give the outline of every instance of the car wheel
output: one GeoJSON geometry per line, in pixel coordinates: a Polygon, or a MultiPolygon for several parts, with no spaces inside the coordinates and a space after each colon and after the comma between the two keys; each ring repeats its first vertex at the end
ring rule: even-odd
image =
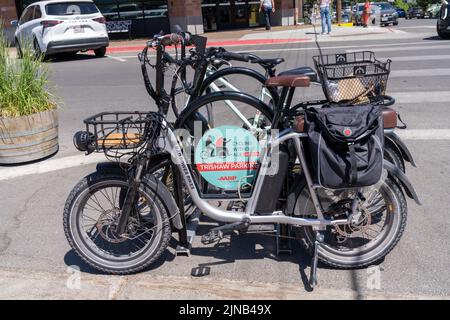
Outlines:
{"type": "Polygon", "coordinates": [[[65,52],[57,54],[56,57],[60,59],[69,59],[74,58],[78,51],[73,51],[75,52],[65,52]]]}
{"type": "Polygon", "coordinates": [[[22,59],[23,55],[22,50],[20,46],[20,43],[16,37],[15,41],[15,45],[17,54],[17,58],[20,59],[22,59]]]}
{"type": "Polygon", "coordinates": [[[34,38],[33,45],[34,52],[36,57],[42,59],[43,61],[45,57],[42,52],[38,42],[36,38],[34,38]]]}
{"type": "Polygon", "coordinates": [[[95,49],[94,52],[96,56],[97,57],[104,57],[106,54],[106,47],[102,47],[102,48],[95,49]]]}
{"type": "Polygon", "coordinates": [[[392,24],[395,26],[397,26],[399,22],[397,21],[396,21],[392,24]]]}
{"type": "Polygon", "coordinates": [[[450,33],[445,33],[440,30],[438,26],[437,28],[437,32],[438,36],[442,39],[446,39],[446,40],[450,39],[450,33]]]}

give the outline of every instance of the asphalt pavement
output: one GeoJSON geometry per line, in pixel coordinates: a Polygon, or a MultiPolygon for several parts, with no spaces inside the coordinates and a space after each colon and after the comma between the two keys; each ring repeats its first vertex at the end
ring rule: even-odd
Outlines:
{"type": "MultiPolygon", "coordinates": [[[[174,255],[175,238],[171,243],[171,247],[154,267],[142,274],[123,277],[99,275],[80,260],[69,247],[62,228],[62,214],[64,203],[71,189],[80,178],[93,171],[97,160],[83,160],[72,144],[73,132],[83,129],[82,120],[92,114],[106,110],[155,110],[155,104],[146,93],[135,52],[110,53],[108,57],[99,59],[89,54],[78,54],[76,58],[49,62],[56,94],[61,97],[60,124],[60,151],[54,157],[34,166],[0,167],[0,298],[190,298],[328,298],[450,298],[450,242],[449,238],[450,224],[450,42],[437,39],[434,20],[400,20],[399,27],[391,27],[395,36],[381,37],[361,34],[357,37],[322,36],[319,40],[324,53],[331,53],[370,50],[375,52],[378,59],[392,59],[392,74],[387,93],[397,98],[396,109],[408,125],[408,129],[401,133],[416,160],[418,168],[407,167],[407,172],[423,203],[421,207],[410,201],[407,227],[401,241],[379,266],[369,269],[349,271],[319,267],[319,287],[311,294],[306,288],[310,259],[296,243],[292,242],[293,254],[276,256],[275,238],[262,235],[233,236],[217,245],[203,245],[196,236],[189,258],[174,255]],[[210,267],[210,275],[198,279],[190,277],[192,268],[210,267]],[[75,272],[68,266],[79,266],[81,287],[69,285],[75,272]],[[374,271],[380,274],[379,287],[370,285],[374,271]]],[[[279,66],[278,72],[304,65],[313,66],[312,56],[318,53],[314,42],[234,46],[233,51],[252,52],[266,58],[283,57],[286,62],[279,66]]],[[[319,85],[298,91],[295,99],[322,98],[323,94],[319,85]]],[[[206,222],[200,227],[200,232],[205,232],[206,222]]]]}

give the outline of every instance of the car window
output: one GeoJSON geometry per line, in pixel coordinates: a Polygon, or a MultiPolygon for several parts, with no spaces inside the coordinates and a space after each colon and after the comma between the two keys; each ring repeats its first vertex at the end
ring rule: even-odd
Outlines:
{"type": "Polygon", "coordinates": [[[45,10],[48,15],[84,15],[97,13],[99,12],[97,8],[94,3],[86,2],[69,2],[67,3],[53,3],[45,5],[45,10]]]}
{"type": "Polygon", "coordinates": [[[31,6],[27,8],[26,8],[22,15],[20,19],[19,24],[23,24],[31,20],[33,14],[34,8],[36,6],[31,6]]]}
{"type": "Polygon", "coordinates": [[[377,5],[382,9],[380,10],[389,10],[393,8],[392,5],[391,5],[387,3],[381,3],[377,5]]]}
{"type": "Polygon", "coordinates": [[[33,20],[36,19],[40,19],[42,17],[42,13],[40,7],[41,6],[35,6],[34,14],[33,19],[33,20]]]}

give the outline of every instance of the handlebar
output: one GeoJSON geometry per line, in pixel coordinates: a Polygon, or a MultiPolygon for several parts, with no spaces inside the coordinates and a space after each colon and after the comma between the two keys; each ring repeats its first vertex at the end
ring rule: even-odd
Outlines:
{"type": "Polygon", "coordinates": [[[384,102],[383,105],[387,107],[394,105],[396,101],[393,97],[388,95],[384,95],[383,98],[384,102]]]}
{"type": "Polygon", "coordinates": [[[227,52],[223,52],[222,57],[225,60],[234,60],[244,62],[248,62],[250,61],[250,57],[246,54],[242,54],[230,52],[226,51],[227,52]]]}

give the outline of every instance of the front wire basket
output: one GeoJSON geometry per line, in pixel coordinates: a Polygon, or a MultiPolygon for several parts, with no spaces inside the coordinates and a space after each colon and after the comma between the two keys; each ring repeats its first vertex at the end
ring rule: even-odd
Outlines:
{"type": "Polygon", "coordinates": [[[125,156],[132,157],[144,149],[148,150],[152,153],[156,153],[159,147],[158,141],[161,136],[163,130],[165,130],[163,118],[161,114],[154,112],[104,112],[91,117],[85,120],[86,129],[91,135],[92,146],[95,152],[103,152],[108,158],[119,160],[125,156]]]}
{"type": "Polygon", "coordinates": [[[326,97],[330,102],[353,104],[359,104],[382,101],[386,91],[387,83],[390,71],[390,66],[391,60],[388,59],[385,63],[376,59],[374,52],[368,51],[362,51],[360,52],[344,53],[316,56],[313,57],[316,69],[321,79],[323,90],[326,97]]]}

